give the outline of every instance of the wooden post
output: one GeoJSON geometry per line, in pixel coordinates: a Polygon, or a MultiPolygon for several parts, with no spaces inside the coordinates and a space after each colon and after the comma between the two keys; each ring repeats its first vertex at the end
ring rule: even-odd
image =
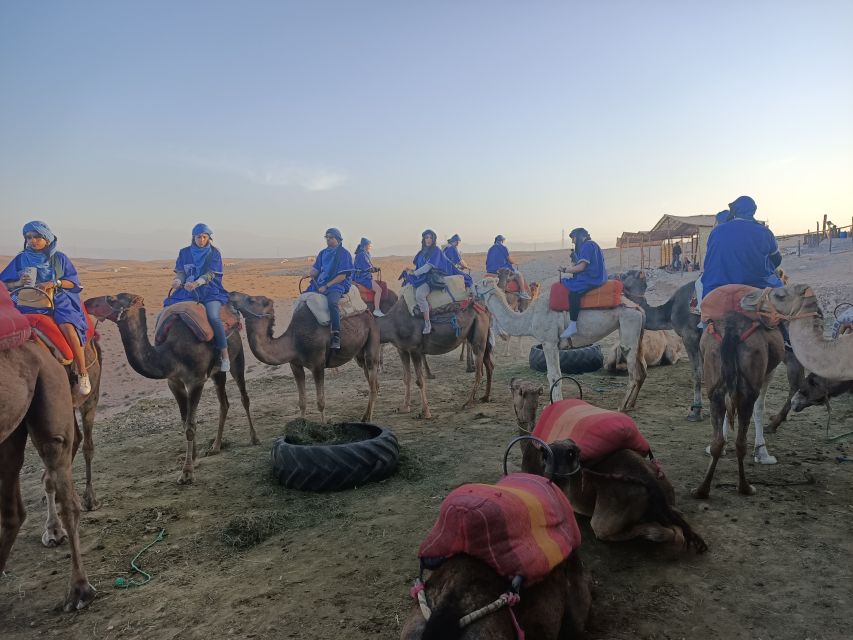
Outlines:
{"type": "Polygon", "coordinates": [[[824,214],[823,218],[822,233],[822,238],[826,238],[827,237],[826,232],[827,234],[827,218],[828,218],[827,214],[824,214]]]}
{"type": "Polygon", "coordinates": [[[829,238],[829,252],[831,255],[832,249],[832,233],[830,233],[829,238]]]}
{"type": "Polygon", "coordinates": [[[801,254],[801,242],[799,238],[798,240],[798,245],[797,254],[799,258],[801,254]]]}

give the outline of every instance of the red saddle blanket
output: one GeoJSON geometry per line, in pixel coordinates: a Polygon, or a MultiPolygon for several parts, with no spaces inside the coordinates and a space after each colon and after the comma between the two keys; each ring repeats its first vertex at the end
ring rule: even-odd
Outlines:
{"type": "MultiPolygon", "coordinates": [[[[621,280],[609,280],[603,285],[584,294],[581,299],[581,309],[597,309],[618,307],[621,302],[624,286],[621,280]]],[[[569,290],[559,281],[551,286],[549,307],[552,311],[569,311],[569,290]]]]}
{"type": "Polygon", "coordinates": [[[20,313],[13,303],[10,295],[5,286],[0,286],[0,350],[10,349],[21,345],[30,338],[31,332],[30,326],[24,315],[20,313]]]}
{"type": "Polygon", "coordinates": [[[762,320],[756,312],[743,309],[741,302],[746,295],[762,290],[748,285],[732,284],[718,287],[704,297],[701,303],[701,318],[703,322],[721,321],[728,312],[737,312],[753,320],[762,320]]]}
{"type": "MultiPolygon", "coordinates": [[[[67,364],[73,360],[73,352],[60,328],[52,316],[45,314],[26,314],[25,317],[33,332],[50,350],[54,357],[62,363],[67,364]]],[[[95,327],[90,314],[85,314],[87,322],[86,341],[91,341],[95,334],[95,327]]]]}
{"type": "Polygon", "coordinates": [[[528,584],[541,580],[580,546],[581,536],[571,505],[560,489],[543,477],[524,473],[515,473],[502,478],[496,485],[478,484],[462,485],[450,493],[442,503],[438,519],[433,528],[420,545],[419,558],[441,560],[462,552],[489,564],[498,574],[506,577],[523,576],[528,584]]]}
{"type": "MultiPolygon", "coordinates": [[[[362,299],[367,304],[373,304],[375,296],[375,292],[371,289],[369,289],[360,284],[355,283],[358,289],[362,299]]],[[[377,280],[376,282],[382,291],[384,297],[388,290],[386,282],[377,280]]]]}
{"type": "Polygon", "coordinates": [[[531,435],[549,443],[571,438],[580,448],[581,462],[594,461],[622,449],[631,449],[647,456],[650,452],[650,447],[633,420],[623,413],[599,408],[582,400],[574,399],[566,399],[551,404],[545,407],[531,435]]]}
{"type": "MultiPolygon", "coordinates": [[[[173,304],[165,308],[158,316],[155,327],[155,344],[162,344],[166,339],[168,334],[175,322],[182,321],[190,328],[198,340],[209,343],[213,338],[213,330],[208,320],[205,305],[194,302],[188,301],[173,304]]],[[[240,320],[234,313],[229,305],[222,305],[220,313],[226,332],[240,328],[240,320]]]]}

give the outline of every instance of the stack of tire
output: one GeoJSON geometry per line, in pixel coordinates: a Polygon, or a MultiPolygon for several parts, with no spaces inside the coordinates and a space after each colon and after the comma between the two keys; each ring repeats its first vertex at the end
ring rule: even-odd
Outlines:
{"type": "MultiPolygon", "coordinates": [[[[601,347],[596,344],[583,347],[559,350],[561,371],[565,374],[577,374],[593,372],[602,368],[604,362],[601,347]]],[[[544,353],[541,343],[532,347],[529,354],[529,365],[531,369],[541,372],[548,372],[544,353]]]]}

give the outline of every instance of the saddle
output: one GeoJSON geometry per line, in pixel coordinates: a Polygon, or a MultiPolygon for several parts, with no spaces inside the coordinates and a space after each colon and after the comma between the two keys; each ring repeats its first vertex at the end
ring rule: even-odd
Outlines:
{"type": "MultiPolygon", "coordinates": [[[[331,321],[329,313],[327,297],[322,294],[314,292],[307,292],[300,295],[296,300],[294,304],[294,311],[302,305],[306,305],[311,312],[320,326],[329,326],[331,321]]],[[[340,298],[339,307],[341,319],[367,311],[367,307],[364,301],[360,295],[356,295],[352,288],[340,298]]]]}
{"type": "Polygon", "coordinates": [[[631,449],[644,456],[650,456],[651,452],[649,443],[642,435],[633,419],[623,413],[600,408],[578,399],[566,399],[551,404],[545,407],[533,431],[532,435],[548,443],[569,439],[579,446],[581,463],[587,463],[603,458],[621,449],[631,449]]]}
{"type": "MultiPolygon", "coordinates": [[[[25,314],[24,316],[31,328],[33,335],[44,344],[55,358],[63,365],[67,365],[73,362],[74,355],[70,345],[53,317],[46,314],[25,314]]],[[[87,322],[86,339],[89,343],[95,335],[95,326],[91,317],[88,313],[85,315],[87,322]]]]}
{"type": "Polygon", "coordinates": [[[0,350],[5,350],[14,348],[22,345],[31,337],[31,330],[30,325],[24,315],[20,313],[13,303],[10,295],[3,285],[0,289],[0,350]]]}
{"type": "Polygon", "coordinates": [[[437,522],[420,545],[418,554],[426,566],[434,566],[453,555],[464,553],[485,562],[500,575],[510,578],[523,575],[526,586],[541,580],[580,546],[581,536],[571,505],[561,490],[544,477],[523,473],[512,473],[494,484],[464,484],[453,491],[443,500],[437,522]]]}
{"type": "MultiPolygon", "coordinates": [[[[464,277],[460,275],[445,276],[445,288],[441,289],[431,290],[427,297],[431,311],[449,305],[460,302],[470,297],[465,285],[464,277]]],[[[414,316],[421,312],[417,306],[415,295],[415,288],[411,285],[404,285],[401,289],[401,296],[410,312],[414,316]]]]}
{"type": "Polygon", "coordinates": [[[742,305],[742,301],[747,295],[761,295],[762,289],[740,284],[732,284],[718,287],[704,297],[701,304],[701,318],[704,323],[721,321],[727,313],[736,312],[756,322],[761,322],[768,327],[778,326],[778,319],[774,322],[753,310],[745,309],[742,305]]]}
{"type": "MultiPolygon", "coordinates": [[[[620,305],[624,289],[624,285],[621,280],[608,280],[608,281],[600,287],[587,291],[581,298],[581,309],[599,309],[614,308],[620,305]]],[[[551,286],[549,305],[551,310],[561,312],[570,310],[569,297],[569,289],[559,280],[551,286]]]]}
{"type": "MultiPolygon", "coordinates": [[[[155,326],[155,344],[159,345],[165,342],[169,332],[177,321],[182,321],[193,333],[200,342],[210,342],[213,338],[213,330],[209,322],[204,305],[190,301],[176,303],[164,308],[157,318],[155,326]]],[[[220,315],[227,333],[241,328],[240,320],[229,305],[222,305],[220,315]]]]}
{"type": "MultiPolygon", "coordinates": [[[[355,283],[361,297],[365,304],[369,305],[374,303],[375,293],[372,289],[367,288],[360,284],[355,283]]],[[[383,297],[386,295],[388,290],[386,282],[378,280],[374,281],[377,283],[382,292],[383,297]]]]}

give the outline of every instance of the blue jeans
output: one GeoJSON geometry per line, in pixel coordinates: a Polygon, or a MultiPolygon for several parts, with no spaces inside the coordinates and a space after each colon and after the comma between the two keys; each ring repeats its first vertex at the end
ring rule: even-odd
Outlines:
{"type": "Polygon", "coordinates": [[[324,295],[326,296],[328,304],[330,317],[330,330],[334,332],[339,332],[341,327],[341,323],[339,306],[339,302],[343,294],[338,290],[331,289],[326,291],[324,295]]]}
{"type": "Polygon", "coordinates": [[[204,303],[208,319],[213,330],[215,346],[219,349],[227,349],[227,339],[220,313],[222,303],[216,300],[212,300],[204,303]]]}

